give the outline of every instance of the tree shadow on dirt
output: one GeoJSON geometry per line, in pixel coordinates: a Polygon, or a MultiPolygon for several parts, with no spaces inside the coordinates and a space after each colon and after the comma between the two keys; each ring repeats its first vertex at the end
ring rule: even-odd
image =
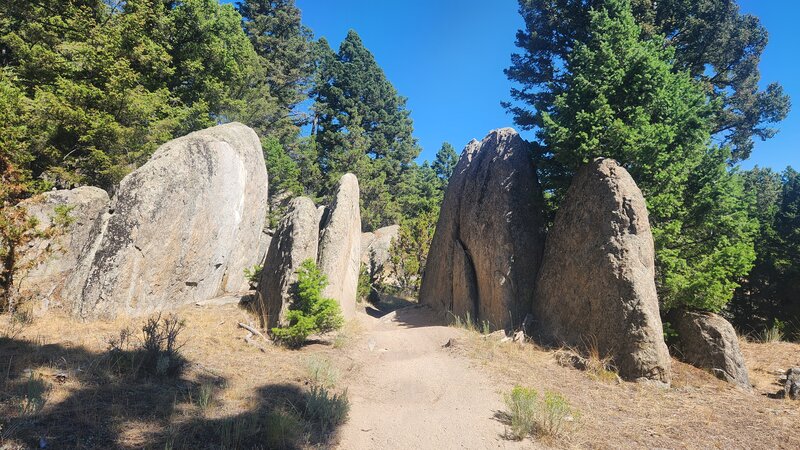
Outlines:
{"type": "Polygon", "coordinates": [[[179,448],[196,449],[247,448],[295,448],[330,445],[336,433],[335,426],[324,427],[307,416],[306,406],[309,393],[299,386],[288,384],[269,384],[257,388],[252,407],[245,411],[228,412],[216,401],[227,388],[227,380],[220,376],[195,370],[191,379],[179,373],[174,376],[160,376],[149,373],[131,374],[124,362],[137,360],[132,353],[116,351],[94,352],[82,347],[72,347],[67,344],[42,344],[25,340],[2,338],[0,345],[0,448],[65,448],[88,449],[179,448]]]}

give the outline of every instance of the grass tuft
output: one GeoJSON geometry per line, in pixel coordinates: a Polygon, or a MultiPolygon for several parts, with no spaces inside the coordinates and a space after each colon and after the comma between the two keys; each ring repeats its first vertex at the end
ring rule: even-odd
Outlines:
{"type": "Polygon", "coordinates": [[[540,396],[536,390],[520,386],[515,386],[510,393],[506,394],[504,398],[506,408],[505,421],[509,427],[507,434],[510,439],[521,440],[528,436],[540,438],[565,438],[576,421],[577,411],[569,405],[568,401],[559,393],[551,391],[545,391],[544,396],[540,396]]]}

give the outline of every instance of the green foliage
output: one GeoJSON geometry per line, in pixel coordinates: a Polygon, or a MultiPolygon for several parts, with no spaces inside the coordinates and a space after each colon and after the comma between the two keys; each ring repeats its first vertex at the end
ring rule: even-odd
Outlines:
{"type": "Polygon", "coordinates": [[[513,439],[521,440],[528,436],[541,437],[558,437],[563,435],[567,432],[569,427],[576,419],[577,412],[573,409],[561,394],[547,390],[541,399],[536,390],[519,386],[515,386],[510,393],[505,395],[504,400],[507,408],[506,413],[510,427],[509,434],[513,439]]]}
{"type": "Polygon", "coordinates": [[[328,282],[326,276],[320,272],[313,260],[309,259],[303,262],[297,272],[298,280],[294,288],[293,299],[286,317],[288,323],[287,327],[277,327],[272,329],[273,338],[291,348],[297,348],[301,346],[309,335],[317,333],[326,333],[340,328],[344,321],[338,304],[334,299],[322,297],[322,293],[328,282]]]}
{"type": "MultiPolygon", "coordinates": [[[[778,83],[773,83],[763,90],[759,89],[759,61],[767,42],[767,32],[756,16],[741,14],[735,0],[659,1],[633,0],[631,9],[638,27],[637,36],[645,40],[653,40],[658,47],[674,49],[673,72],[686,74],[697,81],[711,101],[719,105],[707,120],[709,130],[717,141],[731,145],[733,161],[746,159],[752,150],[753,138],[768,139],[776,133],[769,125],[785,118],[789,109],[789,100],[778,83]]],[[[535,129],[543,126],[543,115],[552,110],[557,95],[568,90],[566,77],[570,71],[563,66],[579,43],[590,43],[592,33],[592,11],[602,9],[609,4],[604,0],[578,1],[532,0],[519,0],[520,11],[526,27],[517,34],[516,42],[522,53],[512,55],[512,65],[505,72],[510,80],[519,84],[511,90],[511,96],[520,103],[504,105],[514,115],[516,123],[526,129],[535,129]]]]}
{"type": "Polygon", "coordinates": [[[76,207],[73,205],[57,205],[54,209],[54,214],[51,220],[52,220],[53,226],[63,229],[69,226],[75,222],[76,218],[70,215],[71,211],[76,207]]]}
{"type": "Polygon", "coordinates": [[[260,264],[253,265],[255,266],[243,269],[244,275],[247,280],[251,283],[257,283],[259,280],[264,266],[260,264]]]}
{"type": "Polygon", "coordinates": [[[751,214],[758,222],[758,231],[755,242],[757,257],[753,269],[742,280],[741,285],[728,308],[734,322],[740,329],[759,330],[770,333],[775,323],[785,323],[785,333],[790,335],[800,331],[800,292],[797,288],[800,283],[800,191],[800,175],[789,167],[781,174],[757,167],[744,173],[747,193],[755,199],[751,214]]]}
{"type": "Polygon", "coordinates": [[[270,193],[288,193],[294,196],[303,195],[303,189],[300,179],[300,169],[295,161],[284,149],[276,137],[272,137],[262,139],[262,145],[270,180],[270,193]]]}
{"type": "Polygon", "coordinates": [[[353,172],[360,180],[362,211],[362,226],[366,229],[373,229],[398,222],[402,211],[398,203],[400,182],[421,150],[412,136],[413,127],[405,99],[400,97],[358,35],[351,30],[340,46],[338,53],[334,53],[324,39],[320,40],[315,49],[318,67],[316,85],[312,94],[315,102],[313,107],[316,115],[313,133],[317,145],[319,166],[325,177],[324,191],[330,191],[343,173],[353,172]]]}
{"type": "Polygon", "coordinates": [[[598,156],[614,158],[629,170],[646,198],[656,247],[657,283],[660,298],[667,308],[680,306],[717,311],[732,297],[737,278],[747,273],[754,259],[753,240],[756,224],[748,216],[748,201],[741,176],[727,168],[730,152],[727,147],[710,146],[710,131],[720,103],[708,101],[705,93],[686,71],[673,71],[674,49],[663,46],[660,39],[643,39],[626,0],[605,0],[589,12],[584,40],[574,42],[565,58],[564,74],[548,108],[540,113],[538,160],[542,183],[552,202],[558,204],[567,188],[572,175],[582,164],[598,156]]]}
{"type": "Polygon", "coordinates": [[[357,290],[357,297],[358,301],[364,301],[368,300],[372,289],[372,279],[366,265],[362,263],[360,266],[359,276],[357,290]]]}
{"type": "Polygon", "coordinates": [[[213,0],[188,0],[180,2],[163,2],[159,0],[130,0],[114,6],[101,0],[75,2],[11,0],[0,5],[0,46],[3,50],[1,86],[13,85],[22,96],[17,103],[16,113],[24,118],[24,125],[1,139],[10,139],[29,156],[25,166],[37,182],[66,188],[81,184],[93,184],[109,189],[126,173],[145,161],[158,145],[176,136],[223,121],[243,117],[252,104],[247,97],[270,98],[263,89],[254,94],[249,82],[261,73],[256,54],[241,27],[241,19],[232,7],[213,0]]]}
{"type": "Polygon", "coordinates": [[[296,107],[307,98],[307,91],[312,79],[314,68],[311,31],[301,23],[301,12],[295,4],[294,0],[243,0],[238,5],[238,10],[243,18],[245,31],[258,55],[265,74],[261,82],[265,84],[270,94],[275,97],[276,102],[268,102],[247,122],[262,135],[271,135],[286,148],[295,150],[297,143],[298,126],[304,124],[307,119],[304,115],[296,113],[296,107]]]}
{"type": "Polygon", "coordinates": [[[401,290],[407,293],[416,293],[420,287],[430,247],[438,218],[439,207],[432,210],[423,212],[417,217],[402,220],[397,238],[393,240],[390,249],[390,259],[393,271],[397,278],[401,290]]]}
{"type": "Polygon", "coordinates": [[[451,144],[444,142],[437,153],[434,161],[432,167],[437,176],[441,181],[443,188],[446,187],[448,181],[451,176],[458,161],[458,156],[454,148],[451,144]]]}

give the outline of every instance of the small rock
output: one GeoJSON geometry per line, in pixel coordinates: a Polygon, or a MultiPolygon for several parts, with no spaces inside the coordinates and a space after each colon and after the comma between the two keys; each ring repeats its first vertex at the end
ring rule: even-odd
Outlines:
{"type": "Polygon", "coordinates": [[[784,386],[784,396],[793,400],[800,400],[800,367],[795,367],[787,370],[785,376],[786,380],[784,386]]]}

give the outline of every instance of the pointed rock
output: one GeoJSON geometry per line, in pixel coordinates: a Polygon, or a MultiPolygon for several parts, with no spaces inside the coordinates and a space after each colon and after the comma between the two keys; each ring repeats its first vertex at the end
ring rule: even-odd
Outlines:
{"type": "Polygon", "coordinates": [[[654,245],[643,195],[627,171],[612,160],[599,158],[584,167],[575,175],[548,234],[543,261],[536,288],[534,315],[537,321],[532,334],[552,343],[580,347],[596,346],[601,356],[611,355],[621,377],[628,379],[646,378],[669,383],[670,359],[664,339],[654,278],[654,245]]]}
{"type": "Polygon", "coordinates": [[[472,140],[464,150],[449,182],[430,249],[420,292],[420,302],[463,318],[467,315],[480,322],[487,321],[493,329],[512,329],[518,327],[529,311],[543,248],[542,198],[529,147],[512,128],[491,131],[482,142],[472,140]]]}
{"type": "Polygon", "coordinates": [[[318,265],[323,274],[328,277],[328,285],[323,293],[327,297],[335,299],[340,305],[343,315],[347,320],[355,316],[356,300],[360,267],[361,243],[361,224],[358,179],[352,174],[348,173],[343,176],[339,183],[336,195],[327,213],[324,217],[325,222],[321,224],[321,233],[319,247],[318,265]]]}
{"type": "Polygon", "coordinates": [[[285,316],[291,301],[292,288],[297,281],[297,271],[305,259],[317,260],[319,230],[317,210],[312,200],[305,197],[297,197],[290,202],[287,213],[281,220],[271,241],[258,286],[258,299],[264,325],[269,329],[278,326],[286,325],[285,316]]]}

